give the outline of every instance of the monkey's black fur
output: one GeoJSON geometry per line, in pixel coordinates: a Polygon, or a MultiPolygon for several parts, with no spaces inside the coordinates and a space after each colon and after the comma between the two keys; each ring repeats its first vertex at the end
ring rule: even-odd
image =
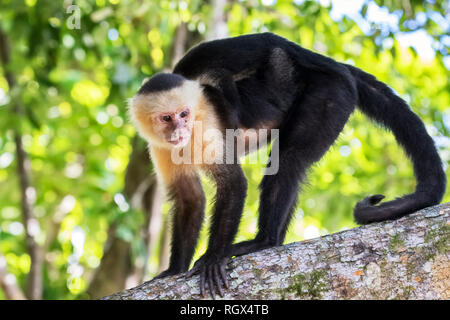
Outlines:
{"type": "MultiPolygon", "coordinates": [[[[248,35],[202,43],[190,50],[174,69],[174,73],[188,79],[208,78],[204,85],[204,92],[214,107],[225,128],[257,128],[260,124],[271,123],[280,130],[279,172],[275,175],[265,175],[261,183],[259,230],[256,239],[232,245],[239,223],[246,192],[245,179],[238,165],[223,165],[216,177],[218,188],[217,198],[210,235],[209,247],[204,257],[197,262],[194,271],[202,270],[203,288],[205,277],[214,291],[213,278],[220,291],[217,263],[221,258],[248,253],[268,247],[282,244],[295,206],[300,185],[304,181],[307,169],[324,155],[336,139],[356,106],[372,119],[391,130],[412,161],[418,183],[415,192],[392,201],[378,204],[385,196],[379,195],[368,197],[356,205],[354,212],[355,220],[361,224],[399,218],[422,208],[440,203],[445,190],[446,179],[438,153],[422,122],[390,88],[356,67],[343,64],[305,49],[294,43],[270,33],[248,35]],[[213,270],[204,268],[214,266],[213,270]]],[[[187,270],[198,235],[199,224],[193,222],[195,226],[191,228],[189,213],[188,204],[177,204],[182,207],[174,219],[184,221],[175,227],[171,264],[178,272],[187,270]]],[[[181,193],[177,203],[187,194],[181,193]]]]}
{"type": "Polygon", "coordinates": [[[138,94],[148,94],[153,93],[170,90],[170,89],[181,86],[184,82],[185,78],[176,74],[166,73],[159,73],[144,83],[140,89],[139,88],[138,94]]]}

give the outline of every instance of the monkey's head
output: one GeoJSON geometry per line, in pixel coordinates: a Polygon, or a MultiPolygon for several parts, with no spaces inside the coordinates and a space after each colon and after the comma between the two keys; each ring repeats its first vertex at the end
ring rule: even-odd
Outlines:
{"type": "Polygon", "coordinates": [[[154,145],[165,148],[182,148],[190,141],[195,117],[196,106],[202,93],[201,88],[197,82],[186,79],[180,75],[167,73],[161,73],[154,76],[144,83],[137,93],[130,101],[129,110],[132,121],[142,137],[154,145]]]}

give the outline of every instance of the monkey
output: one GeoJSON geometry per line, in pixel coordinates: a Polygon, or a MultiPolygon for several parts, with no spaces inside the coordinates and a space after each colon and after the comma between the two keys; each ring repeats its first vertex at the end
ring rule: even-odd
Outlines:
{"type": "MultiPolygon", "coordinates": [[[[441,203],[446,187],[446,178],[439,155],[421,120],[391,88],[357,67],[342,63],[304,48],[299,45],[273,33],[259,33],[203,42],[191,48],[175,66],[172,72],[156,74],[143,84],[129,104],[130,117],[139,134],[147,141],[158,179],[164,185],[173,205],[173,215],[170,263],[168,269],[155,278],[160,278],[188,271],[187,276],[200,273],[200,294],[206,298],[206,287],[214,299],[217,292],[222,296],[229,287],[225,266],[231,258],[282,244],[294,212],[301,184],[305,182],[307,170],[315,163],[320,160],[336,140],[356,107],[372,120],[391,131],[412,162],[417,183],[414,192],[391,201],[381,202],[385,195],[378,194],[366,197],[354,207],[354,218],[358,225],[397,219],[423,208],[441,203]],[[222,133],[228,130],[262,129],[278,129],[278,173],[264,176],[260,184],[258,230],[254,239],[233,244],[240,222],[247,190],[247,182],[239,162],[223,162],[224,153],[232,152],[241,135],[227,144],[219,134],[209,140],[215,151],[201,161],[178,164],[173,161],[173,151],[192,157],[193,145],[206,131],[214,129],[222,133]],[[189,270],[204,216],[205,202],[199,172],[204,172],[216,182],[216,192],[207,250],[189,270]],[[194,130],[194,123],[201,124],[201,130],[194,130]]],[[[208,146],[200,144],[202,152],[208,146]]],[[[269,165],[275,155],[271,153],[269,165]]],[[[236,153],[233,160],[241,155],[236,153]]]]}

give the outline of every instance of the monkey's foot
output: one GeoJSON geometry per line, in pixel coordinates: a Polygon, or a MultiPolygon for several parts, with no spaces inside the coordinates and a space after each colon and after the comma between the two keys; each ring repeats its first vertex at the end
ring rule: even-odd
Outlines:
{"type": "Polygon", "coordinates": [[[252,239],[254,240],[245,241],[238,243],[232,245],[231,250],[231,256],[238,256],[247,254],[265,249],[270,247],[273,245],[270,245],[269,241],[262,240],[258,239],[252,239]]]}
{"type": "Polygon", "coordinates": [[[197,260],[192,269],[188,273],[185,277],[190,277],[196,273],[200,273],[200,294],[206,299],[206,292],[205,287],[207,282],[208,284],[209,290],[213,299],[215,300],[216,288],[222,298],[223,296],[223,291],[222,284],[227,290],[229,286],[225,269],[227,262],[228,264],[229,258],[227,257],[222,258],[212,257],[206,254],[205,254],[198,260],[197,260]]]}
{"type": "Polygon", "coordinates": [[[165,278],[165,277],[175,275],[180,273],[182,272],[178,272],[170,269],[168,269],[162,272],[158,275],[153,278],[152,280],[156,279],[165,278]]]}

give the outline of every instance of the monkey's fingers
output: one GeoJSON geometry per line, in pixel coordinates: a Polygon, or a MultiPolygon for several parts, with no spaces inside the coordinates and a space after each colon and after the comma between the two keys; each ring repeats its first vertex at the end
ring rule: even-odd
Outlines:
{"type": "Polygon", "coordinates": [[[200,293],[204,299],[206,296],[205,283],[206,273],[204,269],[203,269],[200,274],[200,293]]]}
{"type": "Polygon", "coordinates": [[[214,265],[213,274],[214,272],[214,280],[216,284],[220,296],[223,297],[223,291],[221,281],[219,277],[219,265],[214,265]]]}
{"type": "Polygon", "coordinates": [[[226,289],[229,289],[229,285],[225,269],[225,264],[221,264],[219,268],[220,274],[222,281],[224,284],[226,289]]]}
{"type": "Polygon", "coordinates": [[[177,274],[177,273],[170,270],[166,270],[162,272],[159,275],[155,276],[152,280],[164,278],[169,276],[177,274]]]}
{"type": "Polygon", "coordinates": [[[194,265],[192,269],[187,272],[186,277],[187,278],[193,277],[192,276],[200,271],[200,266],[199,266],[194,265]]]}
{"type": "Polygon", "coordinates": [[[186,274],[186,278],[189,278],[198,273],[200,273],[200,295],[204,298],[206,298],[205,281],[206,283],[206,271],[204,267],[200,266],[200,264],[196,265],[194,265],[194,267],[186,274]]]}
{"type": "Polygon", "coordinates": [[[207,274],[208,278],[208,284],[211,295],[214,300],[215,300],[215,289],[213,275],[213,266],[211,266],[207,268],[208,272],[207,274]]]}

